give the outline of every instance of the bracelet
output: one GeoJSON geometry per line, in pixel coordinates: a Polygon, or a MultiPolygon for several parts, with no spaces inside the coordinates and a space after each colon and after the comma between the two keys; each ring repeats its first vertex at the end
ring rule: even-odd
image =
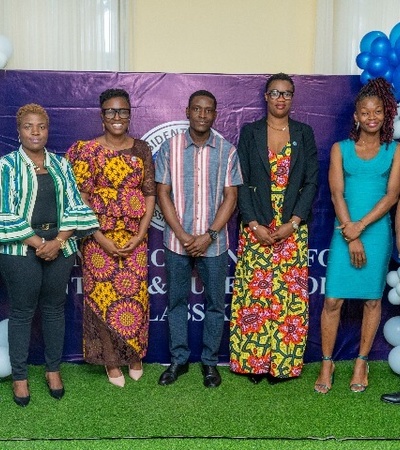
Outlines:
{"type": "Polygon", "coordinates": [[[54,239],[57,240],[59,243],[60,241],[60,249],[64,249],[66,245],[66,241],[61,238],[57,237],[54,239]]]}

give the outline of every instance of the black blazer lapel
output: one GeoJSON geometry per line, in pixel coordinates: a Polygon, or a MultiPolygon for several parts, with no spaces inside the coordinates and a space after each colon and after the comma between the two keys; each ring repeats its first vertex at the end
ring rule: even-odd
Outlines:
{"type": "Polygon", "coordinates": [[[254,138],[256,143],[257,151],[268,175],[270,174],[270,165],[267,153],[267,132],[266,119],[261,119],[263,120],[258,121],[257,125],[254,129],[253,134],[254,132],[254,138]]]}
{"type": "Polygon", "coordinates": [[[289,172],[289,176],[296,162],[299,155],[299,152],[303,144],[303,139],[301,126],[289,118],[289,128],[291,148],[291,158],[289,172]]]}

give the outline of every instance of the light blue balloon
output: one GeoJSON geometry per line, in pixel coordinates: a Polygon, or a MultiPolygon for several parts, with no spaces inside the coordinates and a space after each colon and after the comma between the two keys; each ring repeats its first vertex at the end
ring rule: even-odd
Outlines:
{"type": "Polygon", "coordinates": [[[11,375],[11,365],[9,355],[9,351],[8,347],[0,346],[0,378],[3,378],[8,376],[11,375]]]}
{"type": "Polygon", "coordinates": [[[4,346],[8,347],[8,325],[9,319],[5,319],[5,320],[0,321],[0,346],[4,346]]]}
{"type": "Polygon", "coordinates": [[[389,36],[390,42],[393,47],[400,36],[400,22],[396,24],[392,29],[389,36]]]}
{"type": "Polygon", "coordinates": [[[363,52],[369,52],[371,49],[371,45],[374,40],[379,37],[384,36],[382,37],[387,37],[383,32],[379,31],[373,31],[369,32],[361,39],[360,44],[360,51],[363,52]]]}
{"type": "Polygon", "coordinates": [[[395,346],[389,353],[388,358],[388,362],[390,367],[396,374],[400,374],[400,346],[395,346]]]}
{"type": "Polygon", "coordinates": [[[383,333],[386,340],[389,344],[395,347],[400,345],[400,316],[396,316],[391,318],[385,323],[383,330],[383,333]]]}

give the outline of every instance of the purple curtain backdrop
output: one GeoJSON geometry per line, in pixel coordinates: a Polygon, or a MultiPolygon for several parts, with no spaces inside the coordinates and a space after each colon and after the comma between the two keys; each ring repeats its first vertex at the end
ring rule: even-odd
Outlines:
{"type": "MultiPolygon", "coordinates": [[[[146,139],[152,147],[154,156],[163,141],[186,126],[185,111],[189,95],[199,89],[207,89],[214,93],[218,101],[218,115],[214,128],[236,146],[242,125],[265,116],[264,87],[267,75],[183,74],[149,73],[52,72],[44,71],[0,71],[0,156],[18,147],[15,117],[18,107],[35,101],[47,109],[50,117],[49,149],[62,155],[76,139],[90,139],[102,133],[98,102],[99,94],[105,89],[119,87],[126,89],[131,94],[132,108],[131,133],[134,137],[146,139]]],[[[352,122],[353,102],[361,84],[358,76],[293,76],[296,87],[291,116],[313,126],[319,151],[320,184],[314,207],[314,219],[310,229],[309,260],[310,320],[305,362],[317,361],[321,358],[320,339],[320,317],[324,296],[326,262],[334,217],[327,180],[330,148],[335,141],[346,138],[352,122]]],[[[149,289],[151,296],[151,315],[149,348],[146,362],[169,363],[166,291],[162,242],[162,217],[157,210],[149,232],[149,289]]],[[[66,310],[66,335],[64,357],[66,361],[82,361],[82,282],[78,259],[69,283],[66,310]]],[[[362,306],[362,302],[350,301],[344,305],[335,354],[334,359],[351,359],[357,355],[362,306]]],[[[203,301],[201,284],[194,273],[188,313],[190,339],[192,351],[191,362],[200,360],[203,301]]],[[[221,363],[229,361],[229,315],[237,242],[238,222],[236,213],[230,222],[229,273],[226,282],[226,325],[220,352],[221,363]]],[[[386,359],[391,347],[384,339],[382,329],[387,319],[399,313],[398,309],[387,302],[387,288],[384,293],[382,322],[371,354],[371,359],[386,359]]],[[[43,354],[39,318],[36,317],[31,347],[30,363],[43,363],[43,354]]],[[[8,302],[4,284],[0,281],[0,321],[8,316],[8,302]]],[[[390,271],[398,267],[397,261],[391,260],[390,271]]]]}

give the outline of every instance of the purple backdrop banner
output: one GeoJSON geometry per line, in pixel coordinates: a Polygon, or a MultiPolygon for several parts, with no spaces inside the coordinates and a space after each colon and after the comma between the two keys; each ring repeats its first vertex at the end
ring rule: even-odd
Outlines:
{"type": "MultiPolygon", "coordinates": [[[[89,139],[102,134],[98,100],[100,93],[105,89],[119,87],[126,89],[131,95],[132,106],[131,135],[145,139],[151,146],[155,158],[161,143],[187,126],[185,111],[190,94],[199,89],[207,89],[214,93],[218,101],[218,116],[214,124],[215,129],[236,146],[242,125],[265,116],[264,87],[267,75],[182,74],[148,73],[51,72],[42,71],[0,71],[0,156],[18,147],[15,117],[18,107],[35,101],[47,109],[50,117],[49,150],[63,154],[76,139],[89,139]]],[[[310,326],[305,362],[318,361],[321,357],[319,320],[324,297],[326,263],[334,216],[327,180],[330,148],[334,142],[347,137],[352,120],[354,98],[361,85],[358,76],[293,76],[296,87],[291,116],[310,125],[314,128],[319,153],[320,173],[320,186],[314,206],[314,220],[310,228],[309,253],[310,326]]],[[[149,233],[149,290],[151,298],[150,340],[146,362],[169,362],[166,289],[162,240],[163,217],[156,208],[149,233]]],[[[82,361],[82,279],[78,258],[68,288],[68,298],[66,308],[66,335],[64,357],[66,361],[82,361]]],[[[344,305],[337,344],[334,354],[334,359],[350,359],[357,355],[362,306],[362,302],[352,301],[344,305]]],[[[201,352],[201,334],[204,311],[201,283],[194,272],[188,312],[190,341],[192,350],[191,361],[199,361],[201,352]]],[[[236,256],[238,222],[236,213],[230,222],[229,272],[226,281],[226,325],[220,352],[221,363],[229,360],[228,346],[230,305],[236,256]]],[[[391,347],[384,339],[382,329],[387,319],[399,312],[387,300],[387,289],[383,301],[383,318],[371,355],[371,359],[386,359],[391,347]]],[[[43,363],[42,346],[39,320],[35,320],[30,362],[43,363]]],[[[8,302],[4,285],[0,282],[0,320],[8,316],[8,302]]],[[[392,259],[390,269],[396,269],[398,264],[392,259]]]]}

